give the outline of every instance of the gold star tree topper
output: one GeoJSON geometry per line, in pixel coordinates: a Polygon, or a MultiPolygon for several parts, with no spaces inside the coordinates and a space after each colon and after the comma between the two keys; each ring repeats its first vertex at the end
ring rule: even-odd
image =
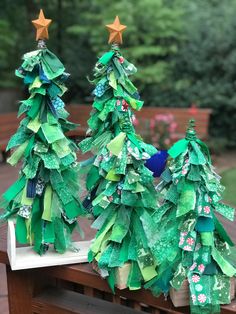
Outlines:
{"type": "Polygon", "coordinates": [[[38,41],[40,39],[48,39],[49,37],[48,32],[48,28],[52,21],[51,19],[46,19],[44,15],[43,10],[41,9],[39,14],[38,19],[32,21],[33,24],[36,29],[36,40],[38,41]]]}
{"type": "Polygon", "coordinates": [[[111,43],[122,44],[122,33],[127,27],[127,26],[120,24],[120,21],[118,16],[117,15],[113,23],[114,24],[110,24],[106,25],[107,28],[110,34],[109,37],[108,43],[111,43]]]}

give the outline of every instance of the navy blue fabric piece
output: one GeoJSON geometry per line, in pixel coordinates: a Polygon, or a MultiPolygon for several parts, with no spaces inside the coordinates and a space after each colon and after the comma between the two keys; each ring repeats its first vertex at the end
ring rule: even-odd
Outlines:
{"type": "Polygon", "coordinates": [[[47,102],[48,106],[50,109],[52,113],[55,117],[57,117],[57,113],[55,108],[52,103],[50,99],[48,99],[47,102]]]}
{"type": "Polygon", "coordinates": [[[32,178],[34,179],[28,179],[27,188],[27,192],[26,194],[27,198],[34,198],[36,195],[36,185],[37,181],[36,178],[32,178]]]}
{"type": "Polygon", "coordinates": [[[96,193],[98,186],[97,186],[92,190],[90,195],[86,197],[82,203],[82,204],[86,210],[87,209],[90,213],[92,207],[92,203],[96,196],[96,193]]]}
{"type": "Polygon", "coordinates": [[[145,165],[149,170],[153,172],[153,176],[156,177],[160,177],[165,168],[167,159],[168,158],[168,154],[166,150],[161,150],[159,151],[149,159],[147,161],[145,164],[145,165]]]}

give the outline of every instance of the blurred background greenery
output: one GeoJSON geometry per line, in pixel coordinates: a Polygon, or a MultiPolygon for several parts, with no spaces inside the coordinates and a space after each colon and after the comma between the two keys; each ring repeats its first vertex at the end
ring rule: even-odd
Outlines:
{"type": "Polygon", "coordinates": [[[69,84],[69,91],[65,96],[65,101],[82,103],[91,101],[91,87],[86,78],[90,74],[97,59],[108,47],[107,41],[108,35],[104,25],[112,22],[116,14],[120,16],[121,23],[129,26],[123,35],[124,43],[122,49],[123,55],[138,67],[138,72],[133,79],[145,101],[145,106],[189,107],[192,102],[203,108],[213,108],[210,126],[210,134],[230,147],[236,146],[236,17],[236,0],[230,0],[121,0],[117,1],[103,0],[52,0],[48,1],[30,0],[0,0],[0,89],[17,87],[22,89],[22,83],[14,77],[14,69],[18,67],[21,62],[20,58],[25,52],[33,50],[36,46],[35,39],[35,32],[30,21],[38,16],[39,9],[43,7],[46,17],[54,20],[49,29],[50,39],[47,46],[61,58],[71,76],[69,84]]]}

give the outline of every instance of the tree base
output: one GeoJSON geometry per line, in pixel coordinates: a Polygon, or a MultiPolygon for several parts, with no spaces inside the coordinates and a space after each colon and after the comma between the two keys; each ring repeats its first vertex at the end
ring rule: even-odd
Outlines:
{"type": "Polygon", "coordinates": [[[67,251],[63,254],[57,253],[54,249],[50,248],[45,254],[41,256],[34,251],[32,246],[16,247],[15,226],[13,220],[9,220],[8,223],[7,251],[10,264],[12,270],[28,269],[44,267],[55,266],[69,264],[84,263],[88,261],[87,255],[90,245],[90,241],[73,242],[72,245],[75,250],[67,251]]]}
{"type": "MultiPolygon", "coordinates": [[[[122,290],[127,288],[127,283],[130,270],[131,265],[130,263],[126,263],[121,267],[117,267],[116,270],[115,285],[118,289],[122,290]]],[[[92,266],[95,271],[101,276],[103,277],[102,274],[101,270],[99,269],[96,261],[93,261],[92,266]]]]}

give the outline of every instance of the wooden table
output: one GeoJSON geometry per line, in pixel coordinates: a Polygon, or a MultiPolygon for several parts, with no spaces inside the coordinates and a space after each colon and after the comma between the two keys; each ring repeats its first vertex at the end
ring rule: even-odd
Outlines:
{"type": "MultiPolygon", "coordinates": [[[[189,313],[189,308],[175,308],[169,299],[165,300],[163,296],[156,298],[149,292],[144,289],[132,292],[127,289],[123,290],[116,290],[116,294],[113,295],[106,281],[100,278],[92,269],[90,264],[86,264],[65,266],[52,267],[28,270],[12,271],[9,265],[5,245],[1,240],[0,251],[0,263],[6,264],[10,314],[47,314],[72,314],[76,313],[85,314],[101,313],[105,314],[146,313],[160,314],[161,313],[189,313]]],[[[221,313],[224,314],[236,313],[236,300],[229,305],[222,307],[221,313]]]]}

